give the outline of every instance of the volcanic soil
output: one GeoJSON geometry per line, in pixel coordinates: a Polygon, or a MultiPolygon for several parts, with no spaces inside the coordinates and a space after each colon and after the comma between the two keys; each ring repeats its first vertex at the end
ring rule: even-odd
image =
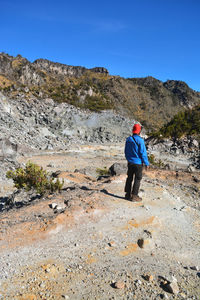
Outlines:
{"type": "MultiPolygon", "coordinates": [[[[110,167],[115,162],[124,163],[123,146],[118,144],[112,146],[88,145],[72,148],[71,151],[59,153],[45,152],[17,158],[20,163],[24,163],[30,160],[42,166],[50,172],[57,172],[59,178],[64,178],[64,186],[61,194],[53,194],[43,198],[39,198],[20,206],[0,212],[0,299],[33,300],[42,299],[199,299],[200,293],[200,207],[199,203],[200,179],[199,173],[178,172],[151,168],[145,172],[141,185],[140,195],[143,202],[131,202],[124,199],[124,185],[126,177],[125,172],[117,176],[97,180],[96,168],[110,167]],[[169,285],[176,282],[170,290],[169,285]]],[[[8,182],[8,189],[12,184],[8,182]]]]}

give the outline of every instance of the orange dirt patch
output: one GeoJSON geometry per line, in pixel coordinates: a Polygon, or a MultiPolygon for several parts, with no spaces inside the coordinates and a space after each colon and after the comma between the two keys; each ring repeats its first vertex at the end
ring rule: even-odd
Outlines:
{"type": "Polygon", "coordinates": [[[65,172],[61,172],[58,177],[59,178],[67,179],[73,182],[77,183],[90,182],[94,182],[95,180],[93,178],[83,174],[76,172],[78,173],[71,173],[65,172]]]}
{"type": "Polygon", "coordinates": [[[37,296],[33,294],[23,294],[23,295],[16,298],[18,300],[37,300],[37,296]]]}
{"type": "Polygon", "coordinates": [[[133,228],[134,226],[134,228],[138,228],[146,225],[150,225],[154,222],[155,218],[154,216],[150,217],[150,218],[137,222],[134,220],[129,220],[127,224],[123,227],[121,228],[124,230],[129,230],[133,228]]]}
{"type": "Polygon", "coordinates": [[[122,256],[126,256],[131,254],[132,253],[137,251],[138,247],[138,245],[133,243],[129,243],[131,244],[128,244],[127,248],[124,250],[120,251],[120,255],[122,256]]]}

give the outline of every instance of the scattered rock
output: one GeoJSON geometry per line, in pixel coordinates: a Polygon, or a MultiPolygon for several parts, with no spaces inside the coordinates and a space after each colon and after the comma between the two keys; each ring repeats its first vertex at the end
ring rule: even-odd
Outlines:
{"type": "Polygon", "coordinates": [[[138,239],[137,243],[140,248],[144,248],[144,239],[138,239]]]}
{"type": "Polygon", "coordinates": [[[68,295],[63,295],[61,296],[65,299],[70,299],[68,295]]]}
{"type": "Polygon", "coordinates": [[[176,278],[174,276],[171,282],[169,282],[165,283],[165,281],[163,286],[164,290],[165,290],[170,293],[174,294],[178,294],[179,293],[179,289],[176,278]]]}
{"type": "Polygon", "coordinates": [[[169,299],[168,295],[165,293],[164,294],[160,294],[160,298],[163,299],[169,299]]]}
{"type": "Polygon", "coordinates": [[[125,283],[121,281],[116,281],[118,282],[115,282],[113,286],[115,287],[113,288],[120,289],[124,289],[125,285],[125,283]]]}
{"type": "Polygon", "coordinates": [[[195,172],[196,170],[196,169],[193,165],[189,165],[188,167],[188,171],[191,173],[195,172]]]}
{"type": "Polygon", "coordinates": [[[153,281],[154,278],[153,275],[149,274],[145,274],[144,276],[143,274],[143,278],[147,281],[153,281]]]}
{"type": "Polygon", "coordinates": [[[196,271],[199,271],[199,267],[197,266],[193,266],[189,268],[196,271]]]}
{"type": "Polygon", "coordinates": [[[42,288],[45,288],[45,284],[42,282],[42,284],[41,282],[39,286],[42,288]]]}
{"type": "Polygon", "coordinates": [[[136,280],[135,283],[139,285],[143,284],[142,283],[141,280],[136,280]]]}
{"type": "Polygon", "coordinates": [[[53,209],[55,209],[59,206],[58,205],[57,203],[53,203],[49,204],[49,207],[53,209]]]}
{"type": "Polygon", "coordinates": [[[116,245],[114,241],[112,241],[108,243],[108,246],[113,247],[117,246],[116,245]]]}
{"type": "Polygon", "coordinates": [[[199,183],[200,181],[196,176],[191,177],[193,178],[194,182],[199,183]]]}
{"type": "Polygon", "coordinates": [[[127,172],[127,164],[125,163],[114,163],[109,169],[109,171],[112,177],[113,176],[124,174],[127,172]]]}

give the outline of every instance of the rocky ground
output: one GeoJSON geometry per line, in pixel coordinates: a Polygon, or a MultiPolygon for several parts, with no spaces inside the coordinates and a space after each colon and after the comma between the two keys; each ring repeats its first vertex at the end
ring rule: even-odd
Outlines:
{"type": "Polygon", "coordinates": [[[200,261],[199,243],[200,239],[200,207],[199,203],[200,193],[200,176],[198,170],[194,172],[189,172],[181,166],[175,156],[169,162],[176,164],[178,170],[151,169],[144,174],[140,194],[144,200],[139,203],[125,201],[123,189],[126,176],[124,167],[123,144],[116,145],[90,145],[74,146],[70,150],[57,153],[48,151],[35,155],[19,156],[16,163],[22,164],[30,160],[43,166],[50,172],[60,171],[58,176],[64,179],[64,186],[61,194],[51,195],[41,199],[35,196],[22,193],[15,198],[15,206],[11,209],[5,205],[5,195],[12,192],[11,183],[2,179],[0,225],[0,250],[1,254],[0,263],[1,267],[0,280],[0,299],[121,299],[199,299],[200,261]],[[96,169],[108,167],[117,162],[123,167],[117,169],[117,175],[112,177],[97,179],[96,169]]]}

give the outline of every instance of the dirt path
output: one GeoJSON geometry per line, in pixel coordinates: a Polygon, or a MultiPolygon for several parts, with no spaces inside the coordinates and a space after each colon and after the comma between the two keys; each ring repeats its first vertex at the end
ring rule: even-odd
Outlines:
{"type": "MultiPolygon", "coordinates": [[[[1,255],[0,261],[1,269],[0,299],[138,299],[199,299],[200,291],[199,286],[200,274],[198,270],[200,263],[200,212],[194,205],[198,200],[197,195],[187,191],[187,185],[193,184],[191,174],[181,174],[178,179],[173,172],[153,170],[144,175],[140,192],[144,200],[140,203],[134,203],[124,200],[123,188],[126,175],[115,176],[111,181],[94,182],[92,178],[76,172],[72,177],[65,173],[69,183],[74,189],[65,190],[60,196],[56,196],[33,203],[29,206],[2,214],[1,223],[0,247],[1,255]],[[172,276],[176,277],[179,291],[177,295],[169,293],[163,289],[164,278],[168,281],[172,281],[172,276]],[[64,200],[69,201],[69,205],[63,213],[53,213],[48,203],[55,203],[62,205],[64,200]],[[150,279],[144,276],[151,275],[150,279]],[[117,283],[119,288],[114,288],[117,283]]],[[[104,151],[104,158],[100,154],[95,161],[95,168],[103,158],[103,166],[117,158],[123,160],[119,150],[113,149],[114,155],[104,151]]],[[[79,154],[79,167],[86,167],[86,151],[79,154]]],[[[97,154],[93,152],[87,156],[89,161],[97,154]]],[[[70,158],[68,162],[68,171],[72,171],[75,166],[70,168],[70,158]]],[[[47,166],[50,161],[40,158],[47,166]]],[[[61,166],[62,157],[56,162],[61,166]]],[[[200,186],[196,183],[196,190],[200,186]]],[[[58,168],[54,160],[55,168],[58,168]]]]}

